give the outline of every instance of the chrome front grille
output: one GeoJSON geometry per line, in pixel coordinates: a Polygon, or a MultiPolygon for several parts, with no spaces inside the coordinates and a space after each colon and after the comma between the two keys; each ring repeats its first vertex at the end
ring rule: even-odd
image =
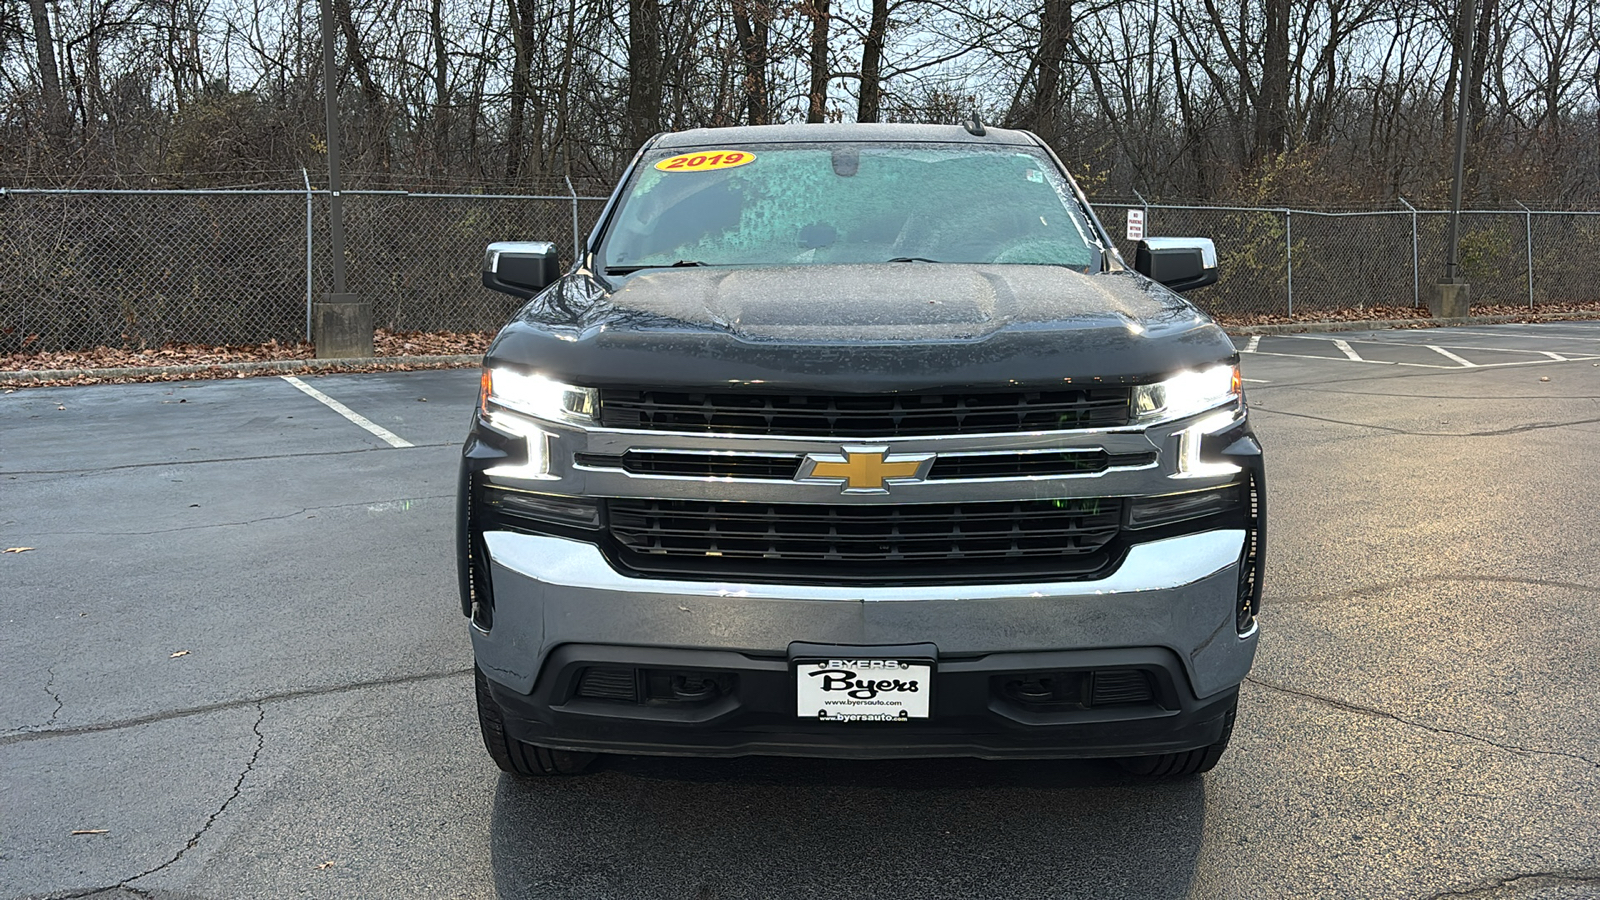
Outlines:
{"type": "MultiPolygon", "coordinates": [[[[936,459],[925,480],[932,481],[989,478],[1028,478],[1099,474],[1109,468],[1140,467],[1156,463],[1156,453],[1109,453],[1102,449],[1074,449],[1070,450],[1024,450],[942,454],[936,459]]],[[[685,478],[731,478],[765,480],[795,480],[803,458],[800,454],[781,454],[656,450],[631,450],[619,455],[580,453],[576,458],[577,464],[588,468],[615,469],[632,474],[685,478]]]]}
{"type": "Polygon", "coordinates": [[[603,427],[699,433],[812,436],[848,439],[1020,432],[1122,427],[1129,423],[1130,388],[1118,386],[1062,387],[1058,389],[963,393],[859,395],[821,395],[744,392],[626,391],[606,388],[600,394],[600,421],[603,427]]]}
{"type": "Polygon", "coordinates": [[[581,453],[576,455],[575,463],[588,468],[615,469],[631,474],[691,478],[731,478],[792,480],[798,472],[802,457],[797,454],[765,454],[751,453],[655,450],[630,450],[620,455],[581,453]]]}
{"type": "Polygon", "coordinates": [[[1110,454],[1103,450],[1048,450],[1044,451],[1012,451],[941,455],[935,462],[928,475],[929,481],[984,478],[1022,478],[1097,474],[1113,467],[1135,467],[1155,464],[1156,453],[1134,453],[1110,454]]]}

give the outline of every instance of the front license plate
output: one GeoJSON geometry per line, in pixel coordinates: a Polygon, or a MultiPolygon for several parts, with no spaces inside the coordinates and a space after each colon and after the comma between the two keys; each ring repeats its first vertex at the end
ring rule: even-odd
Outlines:
{"type": "Polygon", "coordinates": [[[831,722],[890,722],[929,718],[933,665],[929,660],[862,659],[815,659],[798,661],[796,668],[798,714],[802,718],[831,722]]]}

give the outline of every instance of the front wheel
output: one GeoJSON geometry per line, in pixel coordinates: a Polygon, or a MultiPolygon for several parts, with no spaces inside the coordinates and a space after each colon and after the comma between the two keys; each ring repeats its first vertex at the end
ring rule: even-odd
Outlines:
{"type": "Polygon", "coordinates": [[[581,774],[593,761],[596,754],[564,751],[530,745],[509,736],[505,733],[503,712],[491,694],[486,675],[475,665],[475,684],[480,726],[486,750],[500,770],[523,777],[581,774]]]}
{"type": "Polygon", "coordinates": [[[1219,740],[1214,744],[1192,750],[1146,756],[1127,757],[1116,760],[1120,767],[1131,774],[1149,777],[1174,777],[1189,776],[1207,772],[1215,767],[1226,749],[1230,740],[1237,712],[1237,701],[1226,714],[1222,733],[1219,740]]]}

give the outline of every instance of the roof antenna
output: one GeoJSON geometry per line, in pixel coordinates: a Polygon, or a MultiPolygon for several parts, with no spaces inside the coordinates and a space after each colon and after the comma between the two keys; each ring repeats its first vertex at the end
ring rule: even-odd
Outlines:
{"type": "Polygon", "coordinates": [[[975,109],[967,119],[963,120],[962,126],[968,133],[978,137],[982,137],[986,135],[986,129],[977,111],[975,109]]]}

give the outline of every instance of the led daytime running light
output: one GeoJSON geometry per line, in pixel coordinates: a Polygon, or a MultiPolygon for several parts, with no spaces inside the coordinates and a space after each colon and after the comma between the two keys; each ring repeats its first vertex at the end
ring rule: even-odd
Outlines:
{"type": "Polygon", "coordinates": [[[1241,471],[1240,467],[1230,462],[1208,462],[1201,459],[1201,451],[1204,438],[1208,435],[1221,432],[1231,427],[1238,421],[1233,411],[1225,411],[1204,418],[1179,433],[1178,478],[1207,478],[1234,474],[1241,471]]]}

